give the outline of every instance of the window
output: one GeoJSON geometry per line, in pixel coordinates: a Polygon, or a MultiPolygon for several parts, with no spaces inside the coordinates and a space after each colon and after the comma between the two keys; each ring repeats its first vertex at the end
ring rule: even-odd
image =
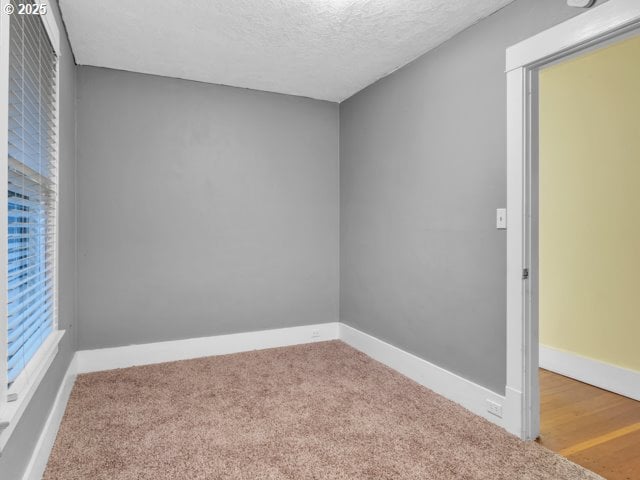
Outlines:
{"type": "Polygon", "coordinates": [[[19,15],[12,19],[10,28],[8,165],[8,384],[14,381],[54,328],[54,264],[56,191],[55,178],[56,163],[55,154],[55,97],[56,56],[39,16],[19,15]]]}
{"type": "Polygon", "coordinates": [[[57,118],[58,96],[58,35],[52,15],[19,14],[18,1],[2,1],[2,7],[13,4],[14,14],[3,13],[0,26],[1,96],[4,117],[0,122],[2,148],[0,181],[4,184],[0,223],[2,246],[0,265],[2,272],[0,323],[2,330],[0,337],[0,450],[56,353],[61,333],[57,331],[57,190],[58,159],[57,148],[58,129],[57,118]]]}

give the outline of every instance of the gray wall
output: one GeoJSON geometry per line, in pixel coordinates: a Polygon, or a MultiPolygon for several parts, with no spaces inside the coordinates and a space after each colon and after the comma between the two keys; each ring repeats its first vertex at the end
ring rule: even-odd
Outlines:
{"type": "MultiPolygon", "coordinates": [[[[76,289],[76,271],[75,174],[75,62],[67,41],[64,28],[61,32],[60,95],[60,195],[59,282],[59,327],[67,331],[59,344],[59,352],[30,402],[0,457],[0,478],[10,480],[21,478],[52,406],[59,387],[75,350],[77,325],[75,321],[76,289]]],[[[63,28],[55,2],[48,2],[58,19],[58,25],[63,28]]]]}
{"type": "Polygon", "coordinates": [[[79,350],[337,321],[339,292],[339,110],[337,104],[255,91],[92,67],[78,67],[77,111],[78,121],[78,282],[79,350]]]}
{"type": "Polygon", "coordinates": [[[506,370],[506,234],[495,229],[495,208],[506,206],[505,95],[504,55],[506,47],[584,11],[567,7],[565,0],[518,0],[403,68],[372,85],[341,104],[341,320],[499,393],[504,393],[506,370]]]}

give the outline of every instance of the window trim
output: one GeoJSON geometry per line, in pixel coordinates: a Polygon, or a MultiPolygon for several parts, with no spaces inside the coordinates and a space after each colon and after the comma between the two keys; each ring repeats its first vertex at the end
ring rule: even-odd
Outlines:
{"type": "MultiPolygon", "coordinates": [[[[7,366],[8,332],[8,313],[6,301],[0,301],[0,454],[4,448],[40,383],[45,376],[58,351],[58,345],[65,332],[58,329],[59,245],[59,180],[60,158],[59,148],[60,64],[61,55],[60,44],[60,29],[50,4],[41,19],[57,58],[56,67],[56,93],[54,101],[58,119],[55,126],[54,136],[56,169],[53,178],[58,190],[55,201],[54,216],[55,228],[53,252],[54,284],[53,309],[54,315],[52,332],[16,379],[12,386],[8,388],[7,366]],[[12,401],[8,400],[11,395],[12,401]]],[[[12,16],[3,12],[11,0],[0,0],[0,185],[4,185],[0,190],[0,244],[4,245],[0,250],[0,299],[6,299],[8,294],[6,277],[8,269],[8,238],[8,199],[6,186],[8,182],[8,113],[10,22],[12,16]]]]}

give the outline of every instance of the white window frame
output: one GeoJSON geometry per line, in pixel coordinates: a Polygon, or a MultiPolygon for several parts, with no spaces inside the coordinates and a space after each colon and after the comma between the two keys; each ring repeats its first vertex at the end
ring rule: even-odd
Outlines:
{"type": "Polygon", "coordinates": [[[610,0],[610,1],[510,47],[506,51],[507,107],[507,198],[508,218],[507,241],[507,362],[506,411],[510,431],[526,440],[533,440],[539,435],[540,421],[540,409],[538,375],[537,258],[533,236],[534,217],[531,167],[537,153],[535,142],[537,131],[535,101],[537,97],[537,69],[614,38],[640,26],[640,2],[636,0],[610,0]],[[530,272],[527,279],[523,273],[524,268],[530,272]]]}
{"type": "Polygon", "coordinates": [[[53,361],[58,351],[58,345],[65,331],[58,330],[58,299],[59,271],[58,267],[59,249],[59,132],[60,117],[59,112],[60,73],[59,68],[61,55],[60,44],[60,31],[55,17],[52,11],[52,5],[48,5],[47,11],[41,18],[49,39],[57,57],[56,68],[56,88],[55,109],[58,120],[54,130],[55,158],[54,180],[58,193],[55,200],[54,213],[55,230],[53,251],[54,281],[53,313],[53,331],[9,388],[7,375],[8,323],[7,296],[8,246],[8,191],[8,100],[10,29],[10,20],[17,12],[10,15],[6,13],[9,0],[0,0],[0,246],[0,454],[4,448],[29,402],[53,361]]]}

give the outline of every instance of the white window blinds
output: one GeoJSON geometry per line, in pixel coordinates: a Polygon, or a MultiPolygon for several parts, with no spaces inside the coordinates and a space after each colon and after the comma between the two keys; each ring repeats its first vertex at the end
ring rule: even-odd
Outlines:
{"type": "Polygon", "coordinates": [[[10,22],[8,169],[8,379],[11,385],[55,327],[55,293],[56,194],[56,140],[55,135],[56,109],[56,56],[39,15],[12,15],[10,22]]]}

